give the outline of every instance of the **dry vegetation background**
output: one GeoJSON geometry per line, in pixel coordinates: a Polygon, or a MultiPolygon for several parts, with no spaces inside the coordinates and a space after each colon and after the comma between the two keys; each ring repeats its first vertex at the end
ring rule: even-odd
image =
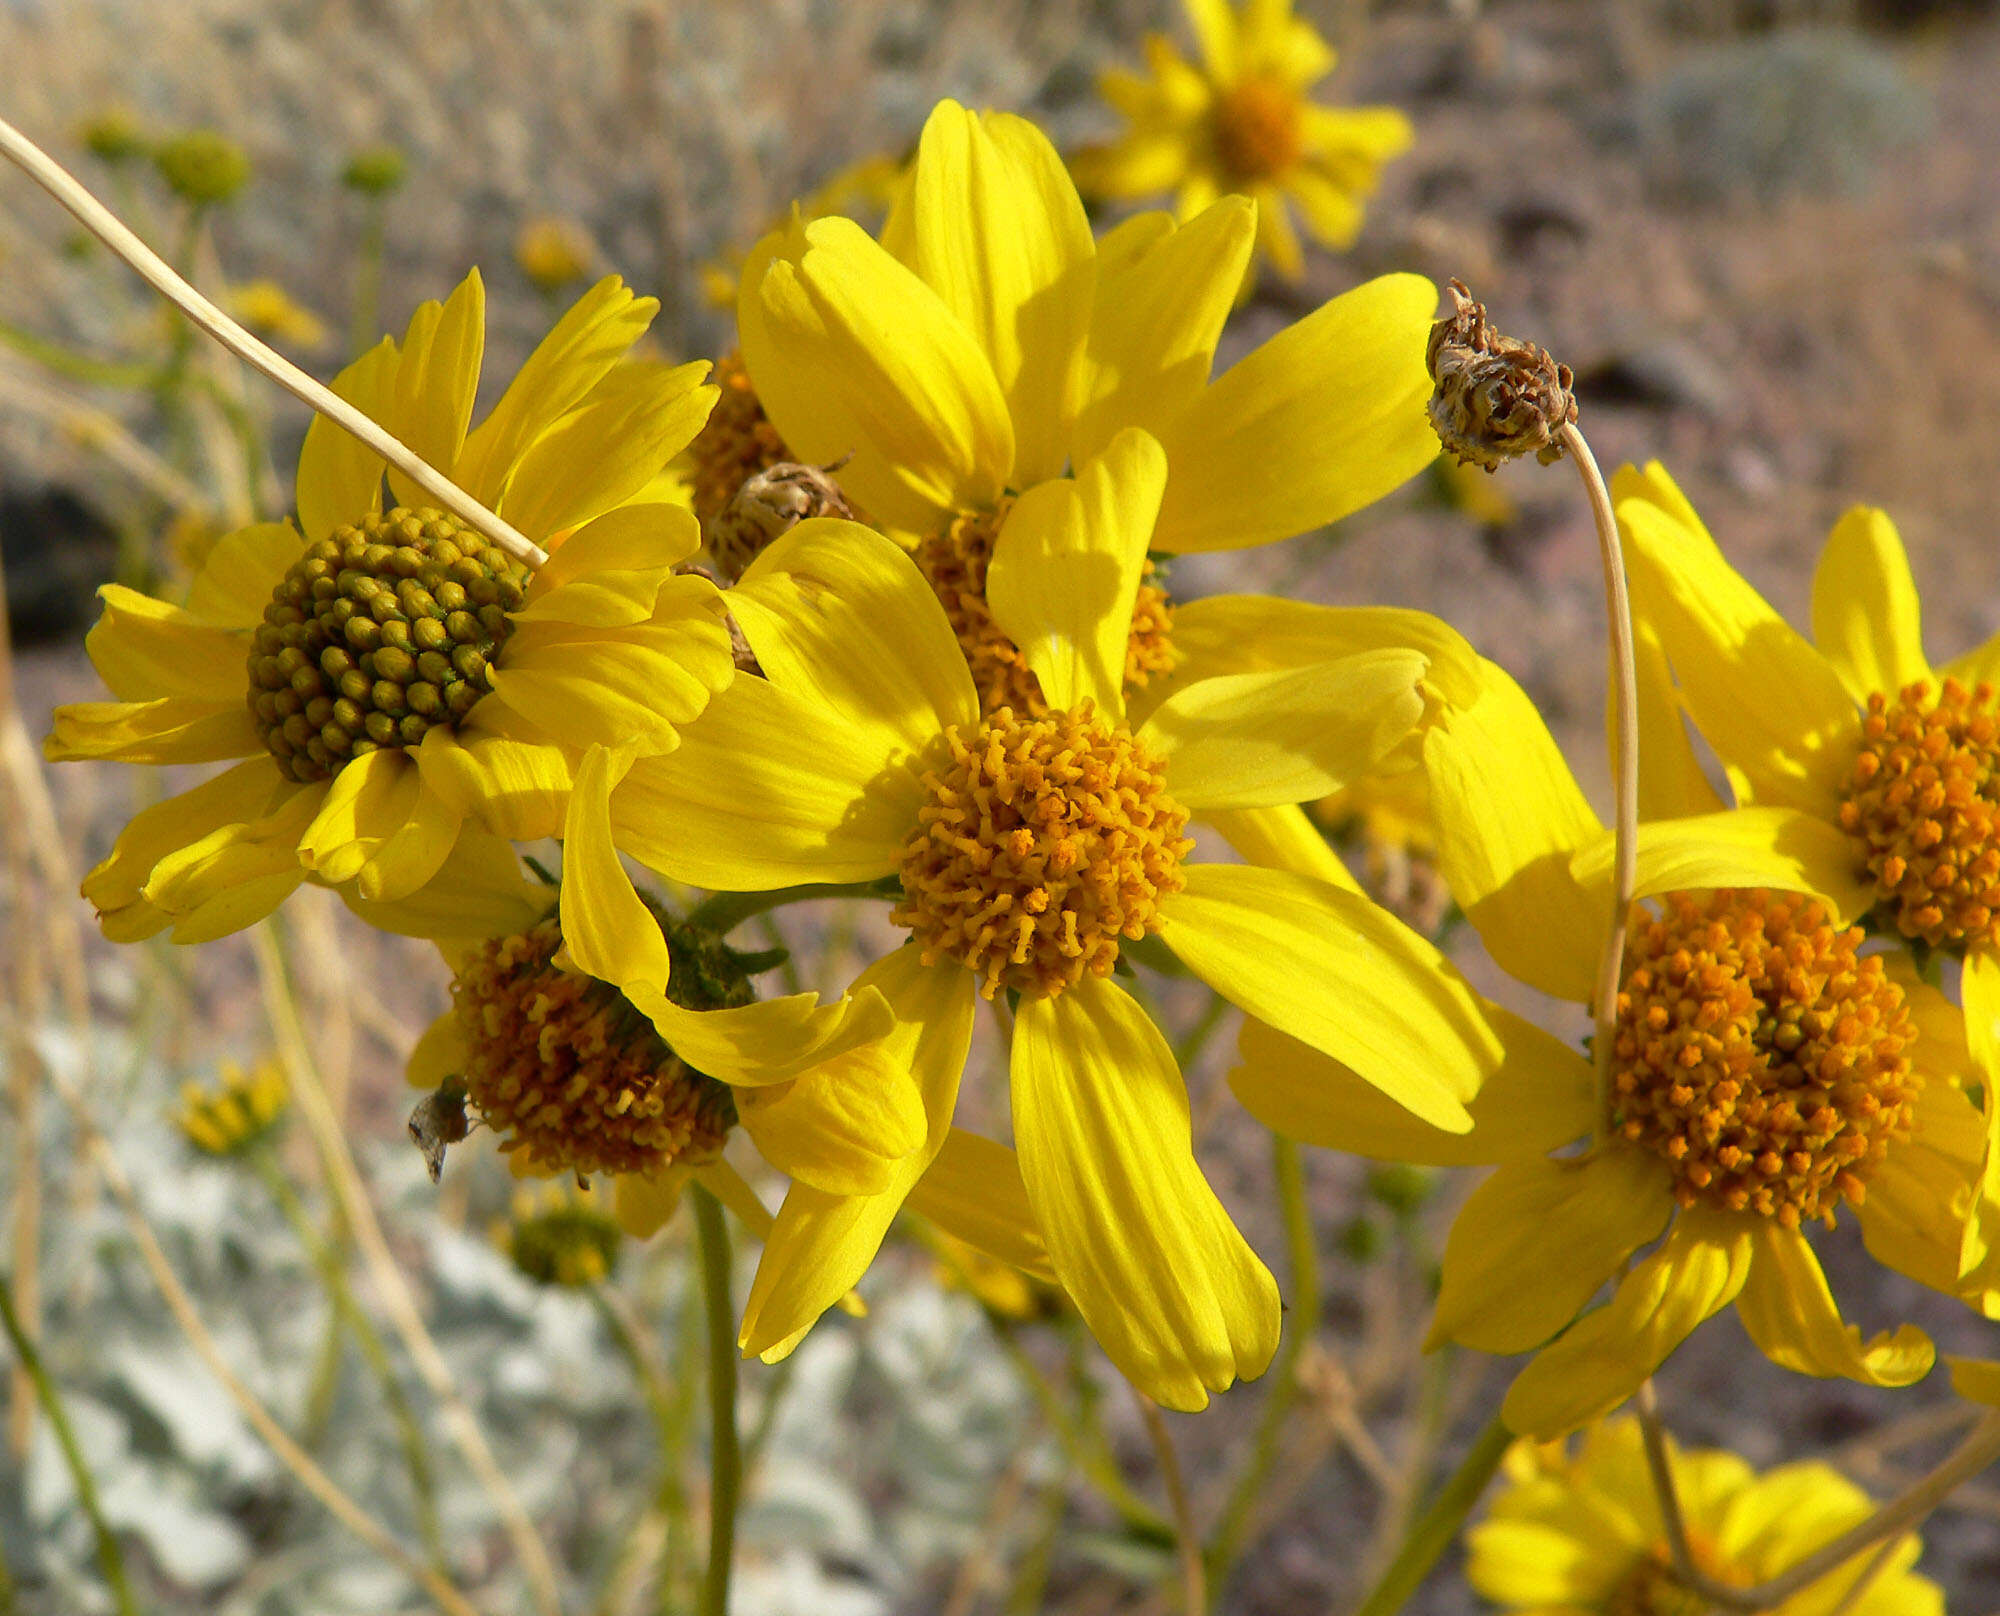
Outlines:
{"type": "MultiPolygon", "coordinates": [[[[1231,340],[1244,346],[1355,280],[1395,267],[1466,278],[1509,330],[1544,341],[1572,366],[1599,459],[1662,458],[1751,580],[1803,621],[1813,555],[1833,518],[1857,500],[1887,506],[1907,539],[1938,656],[2000,627],[2000,19],[1990,7],[1691,0],[1301,3],[1345,51],[1339,94],[1406,108],[1418,143],[1390,172],[1358,249],[1246,309],[1231,340]]],[[[729,346],[728,320],[701,302],[696,273],[844,161],[907,144],[937,96],[1031,112],[1064,144],[1103,132],[1093,73],[1174,17],[1155,0],[727,0],[0,0],[0,105],[66,159],[85,115],[121,104],[152,126],[214,125],[250,150],[257,180],[215,231],[229,273],[275,277],[337,329],[344,324],[360,206],[337,179],[352,149],[387,140],[409,154],[412,178],[390,205],[384,323],[481,265],[493,299],[490,379],[506,377],[550,313],[510,260],[521,223],[554,212],[586,226],[604,264],[662,298],[661,347],[699,357],[729,346]]],[[[872,1320],[829,1322],[786,1379],[750,1366],[750,1405],[780,1410],[746,1529],[745,1610],[833,1615],[1000,1608],[1011,1578],[1065,1520],[1065,1552],[1046,1567],[1046,1609],[1119,1611],[1162,1562],[1071,1485],[1006,1353],[1051,1354],[1031,1330],[1002,1350],[973,1306],[907,1254],[877,1267],[872,1320]]],[[[527,1288],[482,1237],[505,1192],[491,1160],[454,1162],[441,1210],[400,1134],[402,1049],[443,998],[436,960],[303,902],[307,1020],[448,1358],[580,1587],[614,1568],[651,1458],[628,1379],[583,1303],[527,1288]]],[[[295,1497],[166,1326],[61,1116],[37,1118],[52,1366],[81,1403],[113,1517],[137,1535],[156,1609],[243,1612],[414,1609],[295,1497]]],[[[1503,1371],[1479,1358],[1417,1362],[1430,1244],[1464,1186],[1448,1185],[1369,1261],[1363,1227],[1395,1235],[1394,1193],[1349,1160],[1308,1161],[1328,1298],[1300,1420],[1227,1609],[1245,1613],[1342,1609],[1410,1494],[1498,1398],[1503,1371]]],[[[1590,525],[1568,477],[1512,466],[1473,511],[1428,478],[1328,535],[1176,567],[1177,593],[1260,586],[1438,611],[1527,684],[1590,784],[1602,784],[1600,590],[1590,525]]],[[[177,1084],[224,1054],[255,1055],[263,1013],[247,943],[188,952],[90,949],[95,1101],[165,1238],[246,1374],[280,1408],[295,1400],[317,1331],[285,1309],[313,1293],[302,1257],[273,1252],[254,1183],[188,1159],[161,1119],[177,1084]]],[[[0,352],[0,501],[26,723],[95,690],[77,639],[120,525],[148,519],[141,493],[51,418],[48,375],[0,352]]],[[[1943,1398],[1780,1376],[1728,1319],[1712,1324],[1663,1376],[1669,1418],[1686,1439],[1728,1441],[1757,1463],[1828,1451],[1879,1490],[1903,1473],[1882,1432],[1943,1398]]],[[[0,318],[91,351],[126,343],[135,306],[101,259],[65,252],[65,223],[20,181],[0,179],[0,318]]],[[[0,1450],[0,1535],[33,1614],[93,1610],[87,1546],[45,1439],[26,1457],[0,1450]]],[[[1226,1037],[1193,1079],[1209,1169],[1261,1251],[1279,1255],[1258,1131],[1221,1100],[1226,1037]]],[[[1989,1481],[1934,1520],[1926,1566],[1966,1616],[2000,1611],[2000,1491],[1989,1481]]],[[[1914,1317],[1949,1351],[1992,1350],[1991,1326],[1835,1249],[1835,1284],[1868,1329],[1914,1317]]],[[[129,806],[127,781],[93,766],[55,780],[72,862],[97,858],[129,806]]],[[[1255,1388],[1174,1429],[1194,1475],[1214,1475],[1253,1435],[1255,1388]]],[[[395,1465],[336,1431],[328,1465],[394,1518],[395,1465]]],[[[447,1486],[449,1529],[490,1539],[491,1610],[519,1608],[504,1536],[447,1486]]],[[[658,1258],[634,1282],[648,1304],[671,1308],[685,1270],[658,1258]]],[[[16,884],[9,892],[9,955],[47,917],[16,884]]],[[[1107,1404],[1121,1459],[1146,1475],[1137,1422],[1107,1404]]],[[[1416,1608],[1456,1614],[1474,1601],[1441,1575],[1416,1608]]],[[[19,1192],[18,1108],[0,1188],[19,1192]]],[[[278,412],[279,467],[304,423],[278,412]]],[[[39,1059],[85,1059],[51,1036],[39,1059]]]]}

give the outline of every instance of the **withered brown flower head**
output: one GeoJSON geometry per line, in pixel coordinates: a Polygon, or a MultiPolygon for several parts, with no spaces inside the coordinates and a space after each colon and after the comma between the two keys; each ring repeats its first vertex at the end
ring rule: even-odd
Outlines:
{"type": "Polygon", "coordinates": [[[803,519],[826,516],[854,520],[857,514],[830,474],[839,466],[817,467],[791,461],[779,461],[746,477],[726,507],[707,524],[705,539],[717,575],[732,583],[769,544],[803,519]]]}
{"type": "Polygon", "coordinates": [[[1461,463],[1476,464],[1490,472],[1503,462],[1533,452],[1544,465],[1562,457],[1561,429],[1576,419],[1572,372],[1544,348],[1506,336],[1489,326],[1484,306],[1472,300],[1463,282],[1449,282],[1453,312],[1433,325],[1427,347],[1427,366],[1435,384],[1428,415],[1441,442],[1461,463]]]}

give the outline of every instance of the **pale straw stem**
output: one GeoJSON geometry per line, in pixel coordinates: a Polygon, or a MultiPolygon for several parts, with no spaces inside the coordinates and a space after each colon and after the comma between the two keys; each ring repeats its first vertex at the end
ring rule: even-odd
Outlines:
{"type": "Polygon", "coordinates": [[[215,341],[357,439],[424,492],[516,560],[535,568],[548,561],[545,552],[360,411],[261,341],[196,290],[50,156],[4,119],[0,119],[0,153],[17,165],[158,292],[215,341]]]}
{"type": "Polygon", "coordinates": [[[1593,513],[1604,577],[1612,663],[1615,740],[1613,764],[1615,835],[1610,922],[1600,958],[1593,1004],[1594,1028],[1593,1050],[1598,1081],[1599,1111],[1596,1132],[1600,1141],[1608,1130],[1611,1093],[1610,1073],[1617,1004],[1629,918],[1636,885],[1638,813],[1639,737],[1636,661],[1628,587],[1616,519],[1605,482],[1585,438],[1573,422],[1563,425],[1558,438],[1576,467],[1593,513]]]}
{"type": "Polygon", "coordinates": [[[554,1568],[525,1507],[497,1461],[424,1322],[407,1283],[388,1245],[313,1059],[310,1046],[287,985],[283,960],[270,925],[260,925],[251,933],[267,1008],[291,1091],[312,1135],[337,1203],[345,1217],[381,1303],[437,1405],[441,1419],[501,1518],[542,1616],[561,1616],[562,1608],[554,1568]]]}

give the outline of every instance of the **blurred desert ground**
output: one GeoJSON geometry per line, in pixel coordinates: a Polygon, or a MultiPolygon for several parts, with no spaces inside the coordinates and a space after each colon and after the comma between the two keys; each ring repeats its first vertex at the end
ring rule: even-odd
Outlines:
{"type": "MultiPolygon", "coordinates": [[[[1304,287],[1266,287],[1231,332],[1235,352],[1365,276],[1398,267],[1467,279],[1505,329],[1543,341],[1577,370],[1584,425],[1603,464],[1663,459],[1747,575],[1802,624],[1819,542],[1851,503],[1886,506],[1908,542],[1936,657],[2000,630],[2000,18],[1992,6],[1675,0],[1300,4],[1344,50],[1338,96],[1401,105],[1416,122],[1416,149],[1392,166],[1354,252],[1314,258],[1304,287]]],[[[585,225],[605,266],[662,298],[661,349],[697,358],[729,347],[728,319],[701,299],[696,274],[845,161],[906,146],[938,96],[1030,112],[1064,144],[1109,132],[1092,77],[1177,16],[1167,3],[582,3],[247,0],[0,0],[5,114],[97,181],[74,136],[84,117],[115,104],[155,127],[212,124],[249,148],[257,179],[215,228],[218,259],[232,277],[272,276],[337,329],[344,325],[360,210],[337,176],[354,148],[388,140],[410,156],[410,183],[390,204],[384,323],[481,265],[492,301],[487,382],[504,379],[550,316],[510,256],[524,220],[559,213],[585,225]]],[[[837,1320],[791,1393],[816,1474],[751,1546],[792,1579],[770,1609],[933,1610],[1020,1456],[1010,1444],[1026,1423],[917,1259],[882,1264],[869,1324],[837,1320]],[[896,1376],[956,1403],[957,1420],[910,1406],[896,1376]],[[954,1494],[921,1466],[956,1465],[954,1494]]],[[[1329,533],[1251,555],[1185,559],[1171,574],[1181,595],[1257,586],[1438,611],[1525,682],[1602,798],[1601,589],[1589,522],[1568,471],[1514,466],[1467,498],[1430,476],[1329,533]]],[[[1500,1369],[1466,1358],[1429,1383],[1410,1363],[1422,1263],[1358,1260],[1353,1227],[1367,1209],[1360,1166],[1321,1155],[1308,1163],[1328,1293],[1320,1397],[1332,1457],[1298,1472],[1226,1608],[1269,1613],[1342,1608],[1383,1507],[1359,1450],[1335,1439],[1356,1413],[1393,1457],[1416,1427],[1425,1397],[1451,1399],[1444,1460],[1504,1384],[1500,1369]]],[[[616,1400],[544,1359],[589,1352],[557,1299],[510,1296],[479,1240],[439,1229],[400,1132],[399,1046],[444,1002],[436,959],[311,909],[327,959],[368,985],[360,1000],[308,999],[346,1046],[351,1115],[404,1231],[401,1248],[448,1316],[473,1291],[510,1320],[514,1373],[541,1401],[521,1461],[569,1453],[574,1486],[617,1471],[616,1400]]],[[[0,404],[0,481],[10,582],[48,602],[22,630],[21,702],[38,734],[52,703],[95,693],[78,644],[82,594],[111,564],[87,534],[134,509],[135,493],[36,411],[0,404]]],[[[1663,1398],[1686,1439],[1726,1441],[1759,1463],[1832,1450],[1879,1488],[1898,1473],[1869,1446],[1882,1423],[1943,1400],[1780,1376],[1727,1319],[1709,1327],[1663,1377],[1663,1398]]],[[[178,1007],[145,1070],[104,1094],[130,1139],[234,1230],[218,1169],[179,1166],[157,1116],[181,1077],[257,1035],[246,949],[233,943],[187,955],[92,956],[107,1038],[151,1030],[161,981],[178,1007]]],[[[133,336],[102,259],[66,254],[67,222],[16,178],[0,178],[0,318],[106,353],[133,336]]],[[[1221,1093],[1227,1038],[1193,1078],[1212,1176],[1275,1264],[1265,1146],[1221,1093]]],[[[2000,1608],[2000,1484],[1988,1481],[1932,1522],[1926,1566],[1968,1616],[2000,1608]]],[[[1995,1330],[1863,1263],[1849,1240],[1832,1240],[1836,1287],[1866,1330],[1916,1318],[1950,1351],[1994,1351],[1995,1330]]],[[[112,770],[68,768],[55,781],[78,861],[100,856],[129,799],[112,770]]],[[[1255,1418],[1254,1390],[1174,1429],[1197,1478],[1240,1449],[1255,1418]]],[[[1049,1609],[1121,1609],[1118,1553],[1102,1547],[1054,1567],[1049,1609]]],[[[249,1458],[167,1459],[130,1439],[201,1499],[255,1496],[270,1481],[249,1458]]],[[[62,1365],[117,1424],[136,1393],[73,1339],[62,1365]]],[[[151,1300],[86,1278],[69,1319],[140,1317],[151,1300]]],[[[485,1162],[466,1162],[450,1212],[473,1229],[500,1195],[485,1162]]],[[[1418,1608],[1471,1610],[1462,1585],[1440,1575],[1418,1608]]],[[[212,1226],[193,1223],[175,1249],[203,1272],[212,1226]]],[[[274,402],[281,467],[304,423],[274,402]]],[[[7,354],[0,387],[53,385],[7,354]]],[[[224,1508],[248,1550],[269,1524],[224,1508]]],[[[1420,1220],[1441,1230],[1457,1185],[1420,1220]]],[[[243,1350],[283,1354],[246,1324],[243,1350]]]]}

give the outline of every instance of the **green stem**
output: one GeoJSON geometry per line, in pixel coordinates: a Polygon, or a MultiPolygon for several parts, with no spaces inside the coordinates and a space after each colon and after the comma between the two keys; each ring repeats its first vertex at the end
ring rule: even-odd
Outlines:
{"type": "Polygon", "coordinates": [[[1209,1004],[1175,1049],[1176,1062],[1185,1075],[1201,1054],[1233,1006],[1219,994],[1212,994],[1209,1004]]]}
{"type": "Polygon", "coordinates": [[[701,1185],[690,1186],[699,1245],[707,1320],[711,1432],[710,1545],[700,1607],[701,1616],[727,1616],[728,1598],[741,1470],[737,1418],[737,1332],[732,1294],[730,1243],[720,1202],[701,1185]]]}
{"type": "Polygon", "coordinates": [[[10,1276],[0,1275],[0,1320],[50,1422],[75,1485],[80,1503],[92,1526],[96,1539],[100,1563],[120,1616],[137,1616],[137,1608],[118,1543],[102,1514],[95,1483],[84,1460],[59,1395],[33,1343],[21,1325],[15,1305],[10,1276]]]}
{"type": "MultiPolygon", "coordinates": [[[[667,1518],[667,1531],[662,1550],[657,1602],[659,1616],[678,1616],[685,1608],[679,1596],[688,1576],[689,1555],[688,1534],[689,1498],[685,1477],[685,1457],[693,1421],[695,1377],[683,1373],[676,1382],[672,1413],[670,1457],[663,1471],[660,1501],[667,1518]]],[[[685,1293],[676,1312],[677,1335],[673,1361],[692,1365],[700,1349],[698,1311],[685,1293]]]]}
{"type": "Polygon", "coordinates": [[[380,292],[386,235],[386,206],[382,196],[370,196],[365,203],[365,217],[358,250],[349,325],[348,348],[350,359],[357,358],[373,346],[378,337],[380,292]]]}
{"type": "Polygon", "coordinates": [[[1270,1385],[1248,1460],[1233,1486],[1212,1535],[1207,1553],[1212,1597],[1219,1599],[1230,1569],[1244,1549],[1254,1513],[1279,1456],[1288,1419],[1295,1404],[1298,1390],[1298,1361],[1305,1347],[1317,1336],[1321,1307],[1317,1244],[1306,1199],[1302,1161],[1296,1143],[1273,1134],[1273,1167],[1291,1272],[1293,1295],[1287,1328],[1270,1375],[1270,1385]]]}
{"type": "Polygon", "coordinates": [[[137,363],[106,361],[72,351],[60,343],[6,321],[0,321],[0,342],[44,368],[67,379],[88,385],[143,391],[153,386],[159,376],[154,367],[137,363]]]}
{"type": "Polygon", "coordinates": [[[715,894],[687,914],[687,923],[722,935],[747,919],[795,902],[834,898],[891,898],[901,891],[898,878],[890,877],[874,881],[846,883],[809,883],[759,892],[728,892],[715,894]]]}
{"type": "MultiPolygon", "coordinates": [[[[348,1282],[340,1251],[323,1236],[268,1148],[259,1148],[250,1154],[251,1163],[316,1268],[331,1303],[335,1319],[352,1334],[366,1364],[377,1381],[397,1429],[411,1483],[418,1530],[431,1562],[442,1571],[448,1565],[436,1502],[435,1483],[424,1433],[394,1368],[383,1339],[357,1301],[348,1282]]],[[[333,1338],[337,1354],[338,1333],[333,1338]]]]}
{"type": "Polygon", "coordinates": [[[1496,1415],[1478,1435],[1470,1452],[1409,1530],[1398,1552],[1354,1616],[1396,1616],[1425,1580],[1440,1557],[1459,1532],[1515,1438],[1496,1415]]]}

